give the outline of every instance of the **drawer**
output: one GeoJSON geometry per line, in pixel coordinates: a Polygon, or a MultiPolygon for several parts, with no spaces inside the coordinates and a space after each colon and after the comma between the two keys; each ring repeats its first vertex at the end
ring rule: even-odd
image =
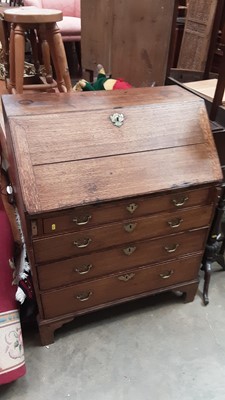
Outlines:
{"type": "Polygon", "coordinates": [[[196,207],[189,209],[180,210],[173,213],[162,213],[158,215],[150,216],[115,224],[105,225],[80,232],[70,233],[62,235],[33,240],[35,259],[37,263],[56,260],[71,257],[75,255],[79,255],[98,250],[132,242],[174,233],[196,228],[205,227],[210,225],[213,208],[211,204],[210,206],[196,207]]]}
{"type": "Polygon", "coordinates": [[[97,252],[50,264],[40,265],[37,267],[39,282],[39,286],[41,290],[45,290],[99,277],[105,275],[115,273],[119,271],[175,258],[179,256],[191,253],[203,251],[208,231],[206,229],[191,232],[187,232],[161,238],[136,243],[126,247],[120,247],[110,250],[97,252]]]}
{"type": "Polygon", "coordinates": [[[178,192],[167,195],[156,196],[143,198],[134,198],[107,204],[98,204],[91,206],[79,207],[67,211],[63,211],[43,219],[43,230],[44,234],[55,234],[67,231],[77,231],[94,226],[127,219],[134,217],[134,218],[165,211],[172,211],[181,208],[195,206],[197,205],[210,204],[212,200],[212,188],[202,188],[202,189],[178,192]]]}
{"type": "Polygon", "coordinates": [[[123,273],[71,286],[66,288],[45,293],[41,295],[45,318],[51,318],[70,313],[74,313],[100,306],[106,305],[111,302],[118,302],[122,299],[126,299],[155,290],[168,287],[197,279],[201,261],[201,255],[197,255],[191,257],[183,258],[173,262],[169,262],[155,265],[150,267],[146,267],[128,271],[123,273]]]}

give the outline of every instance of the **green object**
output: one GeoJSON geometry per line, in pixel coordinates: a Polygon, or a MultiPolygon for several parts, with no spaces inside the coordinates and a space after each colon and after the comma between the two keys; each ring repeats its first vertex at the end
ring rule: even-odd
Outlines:
{"type": "Polygon", "coordinates": [[[96,82],[95,82],[92,84],[88,82],[86,82],[86,84],[84,88],[82,89],[85,91],[92,91],[105,90],[104,85],[104,84],[108,79],[105,74],[99,73],[101,74],[98,74],[96,82]]]}

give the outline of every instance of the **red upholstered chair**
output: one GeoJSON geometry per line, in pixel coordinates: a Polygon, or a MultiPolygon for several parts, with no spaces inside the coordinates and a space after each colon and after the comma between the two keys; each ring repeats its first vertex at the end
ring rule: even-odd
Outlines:
{"type": "Polygon", "coordinates": [[[36,0],[24,0],[23,2],[24,6],[35,6],[40,8],[44,8],[61,10],[63,13],[63,20],[57,23],[58,26],[61,32],[62,38],[64,42],[75,42],[76,50],[79,64],[81,67],[81,48],[80,44],[81,38],[81,29],[80,6],[80,0],[36,0]]]}

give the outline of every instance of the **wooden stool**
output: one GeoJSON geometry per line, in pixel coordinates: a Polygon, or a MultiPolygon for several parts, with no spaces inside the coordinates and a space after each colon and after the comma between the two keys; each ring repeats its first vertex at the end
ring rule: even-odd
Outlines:
{"type": "Polygon", "coordinates": [[[47,90],[57,86],[60,92],[72,91],[72,87],[67,62],[65,51],[60,31],[56,23],[62,19],[62,12],[57,10],[41,9],[34,7],[20,7],[18,8],[7,9],[4,13],[4,20],[11,25],[9,52],[9,79],[7,83],[7,87],[10,93],[23,93],[23,89],[40,90],[47,90]],[[29,32],[29,36],[31,43],[34,61],[36,76],[38,75],[39,68],[37,44],[39,41],[41,44],[43,60],[46,72],[46,79],[40,78],[40,83],[24,84],[24,77],[25,45],[25,32],[29,32]],[[57,83],[54,82],[51,75],[50,53],[55,70],[57,83]]]}

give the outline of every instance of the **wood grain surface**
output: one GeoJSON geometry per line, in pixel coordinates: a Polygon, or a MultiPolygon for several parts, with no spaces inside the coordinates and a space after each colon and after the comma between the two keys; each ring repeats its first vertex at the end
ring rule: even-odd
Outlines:
{"type": "MultiPolygon", "coordinates": [[[[100,227],[90,229],[79,232],[67,233],[60,235],[34,240],[33,246],[35,258],[37,263],[55,260],[91,252],[93,251],[120,245],[122,243],[127,244],[154,237],[159,237],[163,235],[172,235],[176,232],[181,232],[185,230],[209,227],[212,217],[213,210],[212,206],[203,206],[190,209],[179,211],[172,213],[163,213],[152,216],[139,219],[134,219],[130,222],[126,221],[119,223],[104,225],[100,227]],[[168,222],[175,219],[182,221],[176,229],[171,228],[168,222]],[[127,232],[124,227],[130,223],[135,224],[135,229],[131,232],[127,232]],[[82,248],[78,244],[90,243],[82,248]]],[[[174,243],[173,236],[169,241],[174,243]]]]}
{"type": "Polygon", "coordinates": [[[198,285],[198,274],[205,245],[217,200],[217,187],[222,177],[221,169],[204,104],[202,100],[180,88],[170,87],[146,89],[132,89],[128,91],[61,94],[2,96],[9,160],[9,172],[15,192],[32,270],[39,315],[38,322],[43,345],[54,342],[54,331],[76,316],[105,307],[168,290],[181,290],[185,295],[185,302],[193,301],[198,285]],[[124,116],[124,124],[119,128],[111,124],[110,115],[121,112],[124,116]]]}
{"type": "MultiPolygon", "coordinates": [[[[150,97],[150,104],[138,105],[134,106],[137,97],[125,92],[118,94],[120,99],[116,104],[116,97],[110,96],[106,107],[105,96],[100,96],[98,105],[93,111],[91,103],[86,102],[86,109],[57,115],[56,108],[52,114],[45,115],[45,107],[42,105],[42,112],[37,115],[29,115],[18,118],[10,116],[8,131],[12,138],[22,191],[26,210],[30,213],[51,211],[80,205],[154,193],[176,188],[183,188],[204,183],[215,182],[221,179],[221,170],[205,109],[202,101],[192,96],[189,104],[187,99],[180,103],[173,98],[174,88],[167,88],[165,98],[170,97],[171,89],[171,102],[163,101],[154,105],[154,96],[150,97]],[[125,120],[121,128],[114,127],[109,118],[115,111],[124,114],[125,120]]],[[[133,94],[140,94],[140,89],[133,89],[133,94]]],[[[11,103],[18,104],[16,97],[11,99],[11,103]]],[[[6,113],[11,106],[6,101],[6,113]]],[[[145,94],[148,98],[151,91],[147,90],[145,94]]],[[[144,95],[144,104],[147,99],[144,95]]],[[[73,101],[77,98],[75,93],[73,101]]],[[[160,97],[162,93],[159,87],[160,97]]]]}
{"type": "Polygon", "coordinates": [[[196,279],[199,268],[200,259],[199,255],[170,262],[149,267],[142,268],[137,270],[127,271],[127,274],[133,273],[131,280],[125,283],[117,278],[124,274],[110,275],[100,279],[79,284],[58,290],[47,292],[41,295],[42,301],[45,311],[45,318],[51,318],[72,312],[77,312],[83,309],[87,309],[99,305],[104,306],[106,303],[137,295],[142,293],[180,283],[182,283],[196,279]],[[82,302],[78,300],[79,295],[83,295],[90,296],[87,301],[82,302]],[[170,279],[162,279],[161,275],[168,274],[171,273],[170,279]]]}
{"type": "Polygon", "coordinates": [[[176,234],[172,237],[167,237],[150,240],[141,241],[135,244],[135,249],[131,256],[127,256],[124,251],[128,247],[124,245],[114,248],[96,252],[54,262],[50,264],[42,264],[37,267],[41,291],[59,287],[73,283],[77,283],[89,279],[95,279],[101,276],[118,272],[124,269],[128,269],[148,264],[150,259],[154,262],[164,261],[176,257],[196,251],[203,250],[207,233],[207,229],[202,229],[194,232],[188,232],[176,234]],[[175,255],[169,254],[165,251],[165,247],[172,244],[176,243],[179,244],[175,255]],[[84,270],[85,266],[89,272],[85,274],[81,274],[78,272],[84,270]]]}
{"type": "Polygon", "coordinates": [[[14,116],[24,116],[52,114],[68,112],[76,112],[101,110],[113,108],[118,109],[121,107],[132,106],[140,107],[144,105],[155,104],[174,103],[178,103],[196,102],[196,96],[186,90],[177,86],[164,86],[160,87],[146,88],[137,89],[135,88],[127,90],[82,92],[66,93],[51,94],[45,93],[45,95],[38,93],[26,94],[20,95],[18,94],[13,96],[7,95],[2,95],[3,111],[7,114],[7,118],[14,116]]]}
{"type": "Polygon", "coordinates": [[[184,32],[179,56],[177,68],[198,71],[204,71],[207,59],[208,51],[210,43],[211,32],[212,32],[214,20],[217,4],[219,0],[189,0],[189,5],[186,19],[184,32]]]}
{"type": "Polygon", "coordinates": [[[106,73],[111,73],[111,63],[112,41],[113,12],[114,0],[81,0],[81,19],[82,39],[81,43],[82,49],[82,66],[87,70],[95,71],[98,63],[104,66],[106,73]]]}
{"type": "Polygon", "coordinates": [[[108,74],[112,74],[113,78],[122,78],[129,82],[132,86],[139,87],[150,86],[154,81],[159,85],[164,84],[166,73],[172,27],[175,0],[91,0],[82,0],[81,5],[82,31],[82,64],[84,69],[91,70],[95,72],[97,63],[103,64],[108,74]]]}
{"type": "Polygon", "coordinates": [[[169,51],[170,39],[172,28],[175,0],[114,0],[114,16],[112,33],[112,77],[116,78],[121,77],[135,87],[148,87],[155,83],[158,86],[165,83],[169,51]]]}

